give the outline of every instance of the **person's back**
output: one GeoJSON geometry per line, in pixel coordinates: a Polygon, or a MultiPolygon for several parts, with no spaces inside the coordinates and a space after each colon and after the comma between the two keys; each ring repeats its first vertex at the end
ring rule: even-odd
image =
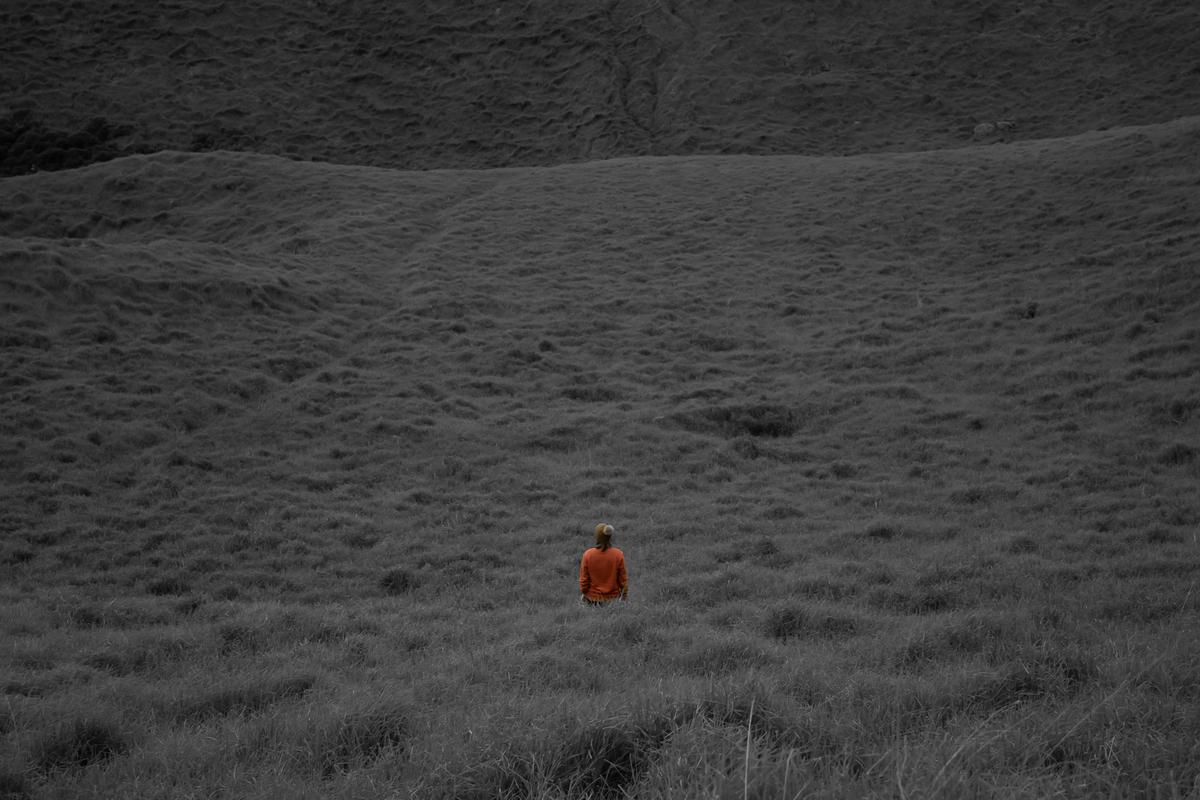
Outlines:
{"type": "Polygon", "coordinates": [[[580,565],[580,591],[584,600],[591,603],[603,603],[618,599],[626,599],[628,591],[628,580],[623,551],[611,545],[613,527],[602,523],[596,527],[596,546],[588,549],[583,555],[580,565]]]}

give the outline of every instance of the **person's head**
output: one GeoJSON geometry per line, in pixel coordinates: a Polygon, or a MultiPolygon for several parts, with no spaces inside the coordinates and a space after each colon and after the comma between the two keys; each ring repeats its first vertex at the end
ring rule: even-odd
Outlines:
{"type": "Polygon", "coordinates": [[[614,529],[612,525],[605,523],[599,523],[595,529],[595,537],[596,547],[602,550],[606,550],[610,547],[612,537],[614,533],[614,529]]]}

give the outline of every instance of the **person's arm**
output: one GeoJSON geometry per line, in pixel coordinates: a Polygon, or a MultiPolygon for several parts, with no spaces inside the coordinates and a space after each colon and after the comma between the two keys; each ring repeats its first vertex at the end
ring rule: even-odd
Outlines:
{"type": "Polygon", "coordinates": [[[618,565],[618,584],[620,588],[620,596],[622,600],[628,599],[628,578],[624,558],[622,557],[618,565]]]}
{"type": "Polygon", "coordinates": [[[579,579],[579,583],[581,596],[586,597],[590,587],[590,576],[587,569],[587,553],[586,551],[580,562],[579,579]]]}

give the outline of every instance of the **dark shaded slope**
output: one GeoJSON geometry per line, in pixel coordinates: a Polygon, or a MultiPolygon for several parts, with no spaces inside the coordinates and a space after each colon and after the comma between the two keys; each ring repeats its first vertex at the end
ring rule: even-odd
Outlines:
{"type": "Polygon", "coordinates": [[[134,130],[119,141],[97,143],[98,160],[115,149],[235,149],[344,162],[412,168],[528,165],[642,154],[737,153],[849,153],[946,147],[972,139],[977,124],[1013,122],[990,135],[1034,139],[1123,124],[1143,124],[1195,113],[1200,89],[1200,7],[1172,2],[1140,4],[1048,3],[785,3],[768,0],[690,4],[633,0],[574,3],[313,3],[205,4],[190,0],[159,3],[150,14],[142,4],[15,1],[0,16],[5,36],[0,112],[28,112],[23,125],[34,133],[8,143],[4,159],[6,173],[75,165],[76,158],[55,151],[96,117],[134,130]]]}

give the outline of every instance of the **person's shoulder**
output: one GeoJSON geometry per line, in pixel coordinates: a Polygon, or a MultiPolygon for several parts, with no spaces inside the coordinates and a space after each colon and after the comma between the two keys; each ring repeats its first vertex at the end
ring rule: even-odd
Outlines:
{"type": "Polygon", "coordinates": [[[614,557],[623,558],[624,556],[623,551],[618,548],[614,546],[610,546],[609,550],[611,551],[614,557]]]}

